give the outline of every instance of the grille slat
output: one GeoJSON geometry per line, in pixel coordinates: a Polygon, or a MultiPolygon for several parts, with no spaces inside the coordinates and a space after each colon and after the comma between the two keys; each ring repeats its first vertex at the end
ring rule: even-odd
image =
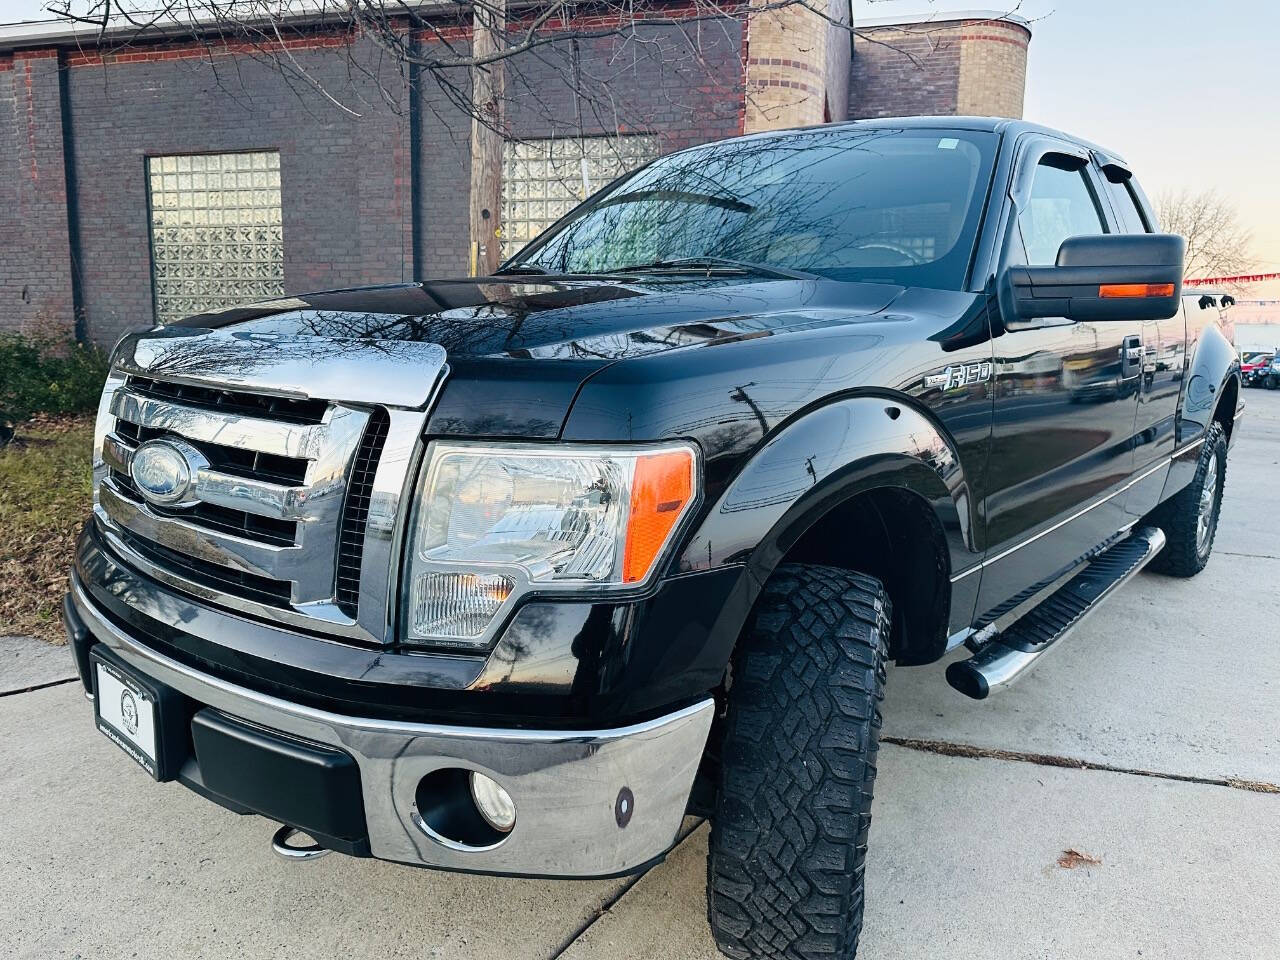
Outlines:
{"type": "Polygon", "coordinates": [[[192,522],[196,525],[271,544],[285,546],[295,544],[297,536],[297,522],[282,520],[204,503],[185,509],[168,509],[147,503],[137,490],[131,478],[113,469],[110,476],[118,491],[136,503],[161,516],[192,522]]]}
{"type": "Polygon", "coordinates": [[[389,428],[389,418],[385,410],[378,407],[370,417],[352,468],[343,512],[336,573],[336,601],[340,609],[353,619],[358,611],[360,576],[363,548],[375,475],[389,428]]]}
{"type": "Polygon", "coordinates": [[[208,588],[235,595],[273,607],[288,607],[291,597],[291,587],[288,582],[237,571],[169,550],[162,545],[126,532],[121,536],[128,547],[153,564],[208,588]]]}
{"type": "Polygon", "coordinates": [[[232,390],[225,390],[151,379],[134,376],[128,379],[128,387],[132,392],[157,399],[178,402],[184,405],[222,412],[265,417],[275,420],[301,424],[320,424],[329,405],[324,400],[307,400],[264,395],[232,390]]]}
{"type": "Polygon", "coordinates": [[[308,464],[306,459],[280,456],[203,441],[191,441],[174,431],[139,425],[123,419],[118,419],[115,431],[117,435],[136,444],[167,437],[193,442],[208,459],[211,466],[222,472],[285,485],[295,485],[304,481],[308,464]]]}

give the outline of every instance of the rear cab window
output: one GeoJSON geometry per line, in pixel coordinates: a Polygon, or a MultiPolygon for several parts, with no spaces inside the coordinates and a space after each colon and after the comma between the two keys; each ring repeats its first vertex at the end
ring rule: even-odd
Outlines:
{"type": "Polygon", "coordinates": [[[1107,193],[1123,233],[1150,233],[1155,232],[1150,218],[1144,209],[1144,205],[1139,199],[1139,190],[1131,174],[1118,166],[1109,164],[1103,168],[1107,193]]]}
{"type": "Polygon", "coordinates": [[[1070,237],[1105,234],[1109,230],[1087,174],[1087,165],[1073,156],[1049,153],[1039,160],[1033,177],[1028,206],[1020,213],[1019,224],[1028,265],[1054,265],[1062,242],[1070,237]]]}

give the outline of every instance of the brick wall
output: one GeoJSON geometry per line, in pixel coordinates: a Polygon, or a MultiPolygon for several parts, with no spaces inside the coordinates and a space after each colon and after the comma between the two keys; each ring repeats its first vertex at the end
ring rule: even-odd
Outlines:
{"type": "Polygon", "coordinates": [[[957,97],[957,112],[962,115],[1021,117],[1023,112],[1028,48],[1030,33],[1018,24],[1003,22],[988,22],[970,25],[961,35],[961,55],[957,97]]]}
{"type": "Polygon", "coordinates": [[[580,127],[588,135],[634,132],[656,133],[664,153],[741,133],[742,68],[741,63],[742,25],[734,19],[721,22],[680,25],[638,24],[635,38],[606,37],[580,40],[576,63],[571,45],[566,42],[542,47],[538,59],[517,59],[509,63],[507,121],[511,135],[520,139],[575,135],[580,127]]]}
{"type": "Polygon", "coordinates": [[[0,58],[0,314],[0,332],[70,334],[74,323],[72,284],[57,54],[53,51],[34,51],[0,58]]]}
{"type": "Polygon", "coordinates": [[[959,46],[952,37],[932,31],[928,32],[914,26],[905,28],[890,26],[886,27],[858,27],[851,66],[849,117],[862,119],[890,116],[955,114],[960,56],[959,46]]]}
{"type": "Polygon", "coordinates": [[[1012,22],[966,20],[858,27],[850,78],[850,117],[859,118],[917,115],[980,115],[1022,117],[1026,62],[1030,33],[1026,27],[1012,22]]]}
{"type": "MultiPolygon", "coordinates": [[[[328,104],[266,63],[235,55],[207,60],[190,47],[106,62],[91,56],[71,57],[69,74],[70,113],[74,134],[81,243],[84,265],[82,291],[91,337],[107,344],[127,329],[153,321],[145,158],[154,155],[272,149],[280,151],[286,289],[291,291],[408,279],[410,275],[408,132],[404,112],[383,104],[374,80],[352,80],[346,58],[327,48],[291,50],[301,67],[361,116],[354,117],[328,104]]],[[[401,88],[397,75],[383,67],[382,87],[394,93],[401,88]]],[[[375,58],[365,65],[377,71],[375,58]]]]}
{"type": "Polygon", "coordinates": [[[753,12],[749,17],[745,116],[744,128],[747,133],[822,123],[826,112],[827,57],[829,50],[828,22],[803,3],[790,6],[753,12]]]}
{"type": "MultiPolygon", "coordinates": [[[[155,46],[112,57],[71,51],[65,73],[73,134],[83,270],[82,294],[89,335],[107,345],[126,330],[153,322],[146,158],[153,155],[279,149],[287,291],[411,280],[416,255],[425,276],[466,273],[470,120],[427,73],[419,80],[418,237],[414,229],[408,89],[388,59],[360,46],[335,50],[341,40],[317,37],[290,50],[301,69],[360,116],[352,116],[327,103],[302,79],[234,51],[210,60],[198,46],[155,46]]],[[[0,329],[24,328],[44,316],[70,327],[73,314],[56,52],[42,51],[0,60],[0,226],[7,240],[0,249],[0,329]]],[[[583,127],[589,133],[629,130],[659,133],[664,151],[734,135],[741,129],[741,26],[735,21],[711,29],[703,25],[642,27],[639,41],[608,38],[582,42],[580,68],[586,87],[600,91],[583,103],[583,127]]],[[[568,46],[556,44],[511,70],[509,121],[514,136],[535,137],[572,134],[576,110],[565,72],[568,46]]]]}

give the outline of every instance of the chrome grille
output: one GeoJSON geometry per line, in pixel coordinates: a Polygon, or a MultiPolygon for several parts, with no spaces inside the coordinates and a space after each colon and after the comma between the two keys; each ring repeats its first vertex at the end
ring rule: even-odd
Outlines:
{"type": "MultiPolygon", "coordinates": [[[[332,625],[352,624],[354,613],[341,610],[337,604],[340,534],[347,532],[343,519],[350,481],[358,478],[367,516],[368,477],[376,467],[357,458],[371,418],[369,409],[134,377],[120,383],[110,398],[108,427],[100,454],[105,471],[98,489],[98,512],[120,548],[161,579],[208,596],[291,610],[332,625]],[[132,459],[140,444],[159,439],[182,441],[207,460],[193,480],[197,504],[168,508],[146,500],[131,478],[132,459]]],[[[358,552],[354,587],[358,594],[358,552]]]]}

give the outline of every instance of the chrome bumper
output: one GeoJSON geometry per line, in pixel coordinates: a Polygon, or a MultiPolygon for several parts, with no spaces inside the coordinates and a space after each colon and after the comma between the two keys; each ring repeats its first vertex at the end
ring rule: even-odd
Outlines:
{"type": "Polygon", "coordinates": [[[150,649],[105,618],[73,577],[72,602],[91,633],[137,670],[199,702],[266,728],[336,747],[352,755],[359,766],[371,853],[377,858],[423,866],[518,875],[594,877],[626,873],[660,856],[674,844],[710,727],[715,703],[709,699],[652,721],[610,730],[562,731],[475,728],[396,722],[344,716],[291,703],[209,676],[150,649]],[[516,803],[517,819],[513,831],[493,847],[473,848],[444,843],[415,824],[415,793],[422,777],[445,766],[483,771],[505,787],[516,803]],[[615,807],[625,788],[632,798],[628,817],[618,816],[615,807]]]}

